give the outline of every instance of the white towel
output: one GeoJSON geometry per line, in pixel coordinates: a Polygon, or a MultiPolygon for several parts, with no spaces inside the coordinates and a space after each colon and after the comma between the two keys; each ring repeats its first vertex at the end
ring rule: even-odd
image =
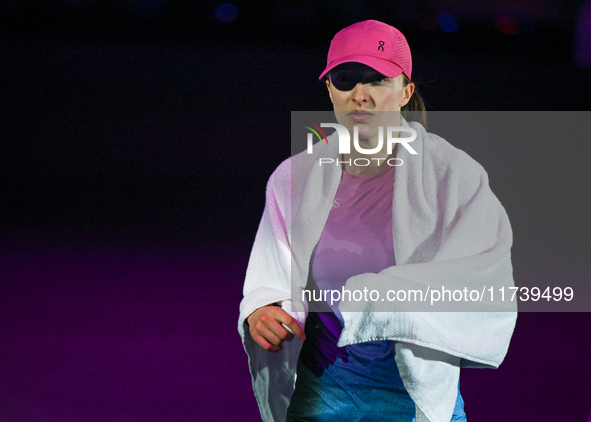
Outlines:
{"type": "MultiPolygon", "coordinates": [[[[471,289],[513,287],[510,257],[512,234],[506,213],[490,189],[485,170],[466,154],[435,135],[426,133],[422,125],[410,122],[419,135],[412,145],[418,154],[413,156],[400,147],[397,154],[405,163],[396,169],[393,198],[393,238],[397,265],[375,274],[362,274],[348,279],[345,288],[352,290],[365,287],[380,289],[400,285],[467,287],[471,289]]],[[[319,156],[338,158],[337,139],[331,135],[328,146],[315,144],[314,154],[301,153],[283,162],[268,180],[265,209],[252,251],[247,271],[238,327],[248,356],[255,394],[264,422],[283,421],[294,388],[296,363],[302,343],[298,339],[285,343],[282,351],[277,354],[266,352],[253,342],[244,326],[245,319],[257,308],[278,301],[304,326],[308,304],[297,300],[306,283],[311,255],[327,219],[341,176],[340,166],[318,165],[319,156]]],[[[497,367],[505,357],[517,314],[513,303],[497,312],[409,312],[395,303],[368,302],[359,304],[341,303],[344,325],[338,346],[380,339],[396,340],[396,360],[405,386],[418,408],[417,413],[432,422],[449,422],[455,404],[460,366],[497,367]]]]}

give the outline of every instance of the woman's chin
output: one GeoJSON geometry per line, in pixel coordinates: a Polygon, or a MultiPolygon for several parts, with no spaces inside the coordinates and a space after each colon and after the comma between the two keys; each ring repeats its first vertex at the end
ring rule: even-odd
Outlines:
{"type": "Polygon", "coordinates": [[[379,135],[379,127],[375,124],[355,124],[350,128],[348,128],[352,136],[354,135],[355,126],[357,129],[357,136],[359,140],[363,140],[377,138],[379,135]]]}

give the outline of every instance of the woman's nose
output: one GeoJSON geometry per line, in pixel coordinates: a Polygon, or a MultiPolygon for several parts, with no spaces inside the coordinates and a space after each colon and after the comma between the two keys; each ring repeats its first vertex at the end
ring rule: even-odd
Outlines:
{"type": "Polygon", "coordinates": [[[359,105],[366,103],[369,101],[369,95],[368,88],[367,84],[361,83],[363,82],[358,82],[354,88],[353,87],[352,98],[355,103],[359,105]]]}

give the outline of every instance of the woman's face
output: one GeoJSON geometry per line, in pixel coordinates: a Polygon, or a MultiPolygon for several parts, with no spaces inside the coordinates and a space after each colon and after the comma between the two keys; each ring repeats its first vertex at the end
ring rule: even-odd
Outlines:
{"type": "Polygon", "coordinates": [[[351,130],[353,126],[358,126],[360,138],[368,138],[376,136],[376,126],[400,125],[399,113],[402,107],[407,104],[414,91],[414,84],[410,83],[404,88],[402,75],[395,78],[388,78],[372,68],[360,63],[350,62],[338,66],[330,72],[326,83],[338,122],[351,130]]]}

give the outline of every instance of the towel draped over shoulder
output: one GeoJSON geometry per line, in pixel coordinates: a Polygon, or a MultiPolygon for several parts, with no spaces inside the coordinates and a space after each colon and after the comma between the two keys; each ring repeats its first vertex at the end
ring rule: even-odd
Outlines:
{"type": "MultiPolygon", "coordinates": [[[[398,148],[397,157],[404,163],[396,168],[393,195],[393,237],[396,265],[375,273],[357,275],[347,280],[345,288],[351,290],[367,288],[381,291],[398,286],[413,286],[424,290],[428,288],[468,289],[486,292],[514,286],[510,256],[512,233],[506,212],[490,189],[486,172],[476,161],[438,136],[426,132],[419,123],[402,121],[417,131],[417,139],[411,144],[418,154],[412,155],[404,148],[398,148]]],[[[302,342],[297,338],[284,344],[284,349],[277,353],[266,352],[252,340],[245,324],[246,318],[259,307],[277,302],[304,327],[309,305],[301,296],[309,275],[310,259],[328,217],[341,176],[340,165],[319,165],[318,157],[339,158],[337,137],[329,136],[329,146],[316,144],[312,154],[300,153],[283,162],[270,177],[266,191],[266,204],[248,264],[238,326],[248,356],[254,391],[264,422],[283,422],[295,384],[296,365],[302,342]]],[[[417,312],[409,303],[368,301],[361,303],[341,302],[340,309],[345,324],[337,345],[341,346],[375,340],[395,340],[396,362],[405,386],[417,408],[417,421],[450,422],[456,398],[460,367],[498,367],[505,357],[516,320],[516,305],[512,302],[499,304],[499,309],[430,312],[422,308],[417,312]]]]}

